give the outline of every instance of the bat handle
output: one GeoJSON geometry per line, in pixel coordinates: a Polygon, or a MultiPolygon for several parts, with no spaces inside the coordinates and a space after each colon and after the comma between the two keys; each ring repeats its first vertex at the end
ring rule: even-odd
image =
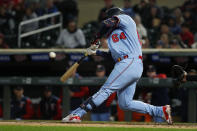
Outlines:
{"type": "Polygon", "coordinates": [[[85,53],[83,57],[76,63],[80,64],[88,55],[88,53],[85,53]]]}
{"type": "Polygon", "coordinates": [[[88,55],[87,51],[85,54],[84,52],[84,56],[88,56],[88,55]]]}

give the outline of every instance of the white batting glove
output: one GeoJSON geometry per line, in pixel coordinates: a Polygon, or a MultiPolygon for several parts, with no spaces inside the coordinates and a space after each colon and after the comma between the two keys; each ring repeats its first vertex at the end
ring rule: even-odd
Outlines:
{"type": "Polygon", "coordinates": [[[99,48],[99,44],[94,44],[89,47],[91,50],[97,50],[99,48]]]}
{"type": "Polygon", "coordinates": [[[94,50],[90,48],[87,48],[86,50],[86,54],[91,55],[95,55],[96,53],[96,49],[94,50]]]}

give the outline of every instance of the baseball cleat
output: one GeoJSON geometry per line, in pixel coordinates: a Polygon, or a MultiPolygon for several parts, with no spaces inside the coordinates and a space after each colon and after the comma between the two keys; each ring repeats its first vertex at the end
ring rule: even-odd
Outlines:
{"type": "Polygon", "coordinates": [[[171,115],[171,109],[170,105],[165,105],[167,106],[163,106],[164,119],[165,119],[168,124],[172,125],[173,123],[171,115]]]}
{"type": "Polygon", "coordinates": [[[69,123],[77,123],[81,122],[81,118],[77,115],[73,114],[71,114],[62,119],[62,122],[69,123]]]}

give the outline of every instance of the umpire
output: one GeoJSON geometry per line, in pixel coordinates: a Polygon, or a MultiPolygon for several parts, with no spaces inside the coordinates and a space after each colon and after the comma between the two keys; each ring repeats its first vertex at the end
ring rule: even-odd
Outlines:
{"type": "Polygon", "coordinates": [[[180,86],[181,83],[188,81],[197,81],[197,75],[188,75],[186,71],[183,69],[184,68],[178,65],[174,65],[171,70],[172,74],[173,81],[176,86],[180,86]]]}

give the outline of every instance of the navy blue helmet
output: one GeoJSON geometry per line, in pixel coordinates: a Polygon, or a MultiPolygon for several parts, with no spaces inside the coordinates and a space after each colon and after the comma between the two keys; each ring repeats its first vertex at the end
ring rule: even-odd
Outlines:
{"type": "Polygon", "coordinates": [[[108,18],[110,18],[115,15],[125,14],[124,13],[124,12],[121,8],[115,7],[108,9],[106,12],[108,18]]]}

